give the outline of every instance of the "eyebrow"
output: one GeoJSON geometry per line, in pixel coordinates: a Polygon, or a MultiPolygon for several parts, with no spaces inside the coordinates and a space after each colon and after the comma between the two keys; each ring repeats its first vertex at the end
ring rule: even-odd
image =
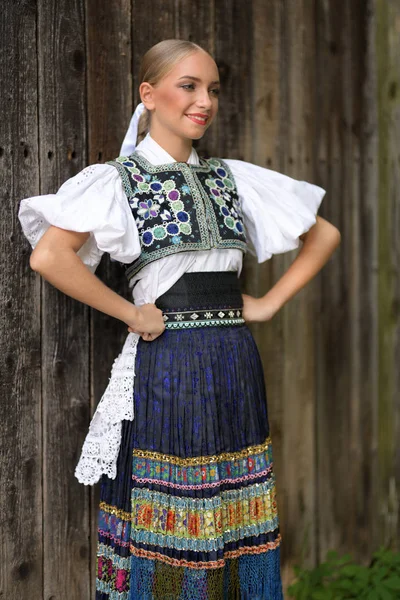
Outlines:
{"type": "MultiPolygon", "coordinates": [[[[193,76],[187,75],[181,76],[178,80],[186,78],[186,79],[190,79],[199,82],[201,82],[201,79],[193,76]]],[[[220,84],[220,82],[221,81],[218,80],[210,82],[210,84],[220,84]]]]}

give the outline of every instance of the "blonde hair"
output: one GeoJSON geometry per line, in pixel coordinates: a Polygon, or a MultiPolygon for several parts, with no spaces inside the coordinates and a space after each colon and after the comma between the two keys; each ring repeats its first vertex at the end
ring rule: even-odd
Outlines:
{"type": "MultiPolygon", "coordinates": [[[[176,39],[168,39],[160,42],[151,47],[145,54],[142,59],[139,74],[139,85],[143,82],[147,82],[152,85],[156,85],[179,61],[185,58],[194,52],[199,51],[207,52],[203,48],[194,42],[176,39]]],[[[136,145],[145,137],[150,128],[150,113],[146,108],[141,115],[138,124],[138,131],[136,145]]]]}

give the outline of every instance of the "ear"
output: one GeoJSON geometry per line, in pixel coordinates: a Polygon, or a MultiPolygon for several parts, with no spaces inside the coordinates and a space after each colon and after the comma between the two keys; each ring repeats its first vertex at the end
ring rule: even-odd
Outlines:
{"type": "Polygon", "coordinates": [[[144,82],[140,84],[139,88],[139,92],[141,99],[142,102],[148,111],[154,109],[153,88],[153,86],[147,82],[144,82]]]}

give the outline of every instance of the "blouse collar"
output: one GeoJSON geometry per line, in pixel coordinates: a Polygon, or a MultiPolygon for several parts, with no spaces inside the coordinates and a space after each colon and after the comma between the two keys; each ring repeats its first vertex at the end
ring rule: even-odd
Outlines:
{"type": "MultiPolygon", "coordinates": [[[[178,162],[161,146],[147,133],[144,139],[139,143],[135,149],[135,151],[145,157],[148,161],[154,165],[169,164],[169,163],[178,162]]],[[[195,149],[193,147],[187,162],[189,164],[200,165],[199,157],[195,149]]]]}

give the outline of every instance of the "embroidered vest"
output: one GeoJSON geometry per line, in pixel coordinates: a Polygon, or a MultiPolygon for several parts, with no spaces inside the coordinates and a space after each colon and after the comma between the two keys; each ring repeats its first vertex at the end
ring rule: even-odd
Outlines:
{"type": "Polygon", "coordinates": [[[205,159],[200,157],[200,165],[177,162],[160,165],[153,165],[140,154],[134,152],[128,157],[119,157],[106,163],[116,167],[122,179],[123,186],[139,232],[141,248],[141,255],[130,264],[124,266],[128,279],[134,276],[142,267],[155,260],[181,251],[208,250],[214,248],[226,248],[241,249],[245,255],[247,251],[246,237],[239,199],[234,179],[229,167],[223,160],[213,158],[205,159]]]}

